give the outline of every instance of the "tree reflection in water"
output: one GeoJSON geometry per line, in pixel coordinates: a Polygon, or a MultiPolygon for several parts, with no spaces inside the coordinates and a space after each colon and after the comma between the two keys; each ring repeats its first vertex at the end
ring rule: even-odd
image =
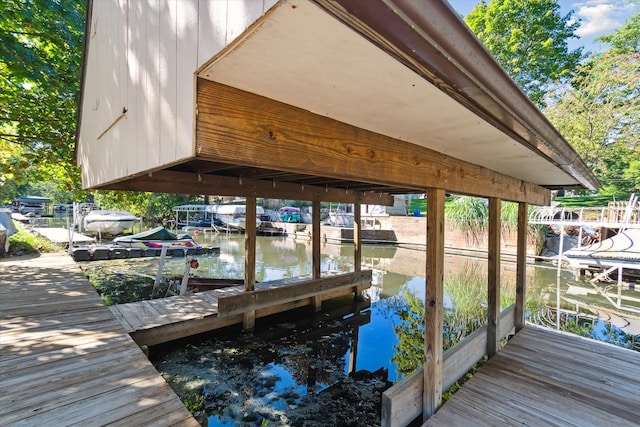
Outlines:
{"type": "Polygon", "coordinates": [[[202,422],[208,425],[261,425],[324,426],[377,425],[380,419],[380,397],[383,390],[389,387],[386,368],[374,373],[356,369],[355,360],[349,363],[351,353],[355,352],[358,328],[370,321],[370,311],[355,311],[355,315],[342,319],[346,312],[354,312],[354,306],[350,304],[330,314],[309,315],[306,324],[299,321],[301,314],[293,317],[281,316],[273,322],[260,322],[270,327],[251,333],[243,333],[236,327],[217,332],[199,342],[191,339],[187,345],[168,345],[157,348],[156,365],[170,385],[181,397],[193,413],[199,413],[202,422]],[[297,323],[287,323],[295,317],[297,323]]]}

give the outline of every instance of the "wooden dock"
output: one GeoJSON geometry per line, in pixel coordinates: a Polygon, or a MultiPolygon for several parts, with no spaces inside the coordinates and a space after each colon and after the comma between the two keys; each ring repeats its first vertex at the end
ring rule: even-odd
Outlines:
{"type": "Polygon", "coordinates": [[[370,287],[371,283],[371,270],[348,273],[326,272],[322,278],[316,279],[306,276],[256,283],[254,292],[245,292],[243,286],[231,286],[226,288],[200,292],[186,296],[177,296],[110,306],[109,309],[140,347],[154,345],[243,322],[244,314],[248,312],[255,312],[255,317],[258,318],[309,305],[315,305],[326,299],[352,294],[370,287]]]}
{"type": "Polygon", "coordinates": [[[428,426],[581,426],[638,426],[640,422],[640,377],[637,370],[640,365],[640,353],[603,343],[556,331],[528,326],[522,330],[475,375],[423,425],[428,426]]]}
{"type": "Polygon", "coordinates": [[[57,244],[68,246],[70,244],[70,240],[74,243],[94,243],[97,239],[77,232],[72,233],[71,238],[70,237],[69,230],[63,228],[47,227],[34,227],[33,230],[36,233],[57,244]]]}
{"type": "Polygon", "coordinates": [[[95,290],[67,254],[46,254],[38,257],[14,259],[0,259],[0,378],[0,426],[13,426],[54,425],[59,426],[83,425],[88,426],[110,425],[131,426],[195,426],[199,425],[172,390],[103,303],[95,290]]]}

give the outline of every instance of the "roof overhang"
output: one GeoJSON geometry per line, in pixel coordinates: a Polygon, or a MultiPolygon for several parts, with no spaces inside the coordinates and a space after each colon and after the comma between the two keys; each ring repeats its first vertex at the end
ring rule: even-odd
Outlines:
{"type": "Polygon", "coordinates": [[[420,2],[395,0],[282,0],[248,30],[196,72],[199,77],[259,95],[401,141],[421,146],[520,180],[551,189],[577,187],[596,189],[599,183],[573,149],[496,63],[454,11],[443,1],[420,2]]]}

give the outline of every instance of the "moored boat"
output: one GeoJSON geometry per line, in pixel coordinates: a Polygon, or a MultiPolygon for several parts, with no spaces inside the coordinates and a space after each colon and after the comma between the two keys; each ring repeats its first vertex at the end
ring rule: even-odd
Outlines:
{"type": "Polygon", "coordinates": [[[131,228],[137,219],[137,217],[127,211],[117,210],[91,210],[84,216],[83,223],[85,230],[95,232],[113,235],[121,234],[125,230],[131,228]]]}
{"type": "MultiPolygon", "coordinates": [[[[246,205],[208,205],[206,211],[214,214],[214,218],[218,219],[222,224],[230,229],[241,231],[246,228],[246,205]]],[[[257,205],[256,210],[257,217],[255,219],[257,228],[261,223],[259,216],[264,214],[263,208],[257,205]]]]}
{"type": "Polygon", "coordinates": [[[161,248],[165,246],[169,248],[198,248],[196,242],[187,234],[177,234],[173,233],[164,227],[160,226],[159,227],[129,236],[123,236],[115,238],[113,242],[120,246],[130,248],[161,248]]]}

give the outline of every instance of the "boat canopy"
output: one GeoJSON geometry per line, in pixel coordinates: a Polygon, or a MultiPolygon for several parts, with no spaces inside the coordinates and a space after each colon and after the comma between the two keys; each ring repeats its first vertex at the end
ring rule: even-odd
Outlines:
{"type": "Polygon", "coordinates": [[[179,236],[162,226],[161,226],[133,235],[127,237],[128,239],[145,240],[181,240],[182,235],[179,236]]]}
{"type": "MultiPolygon", "coordinates": [[[[206,212],[213,213],[219,215],[246,215],[246,205],[207,205],[206,212]]],[[[264,214],[264,210],[261,206],[256,206],[256,212],[258,216],[264,214]]]]}

